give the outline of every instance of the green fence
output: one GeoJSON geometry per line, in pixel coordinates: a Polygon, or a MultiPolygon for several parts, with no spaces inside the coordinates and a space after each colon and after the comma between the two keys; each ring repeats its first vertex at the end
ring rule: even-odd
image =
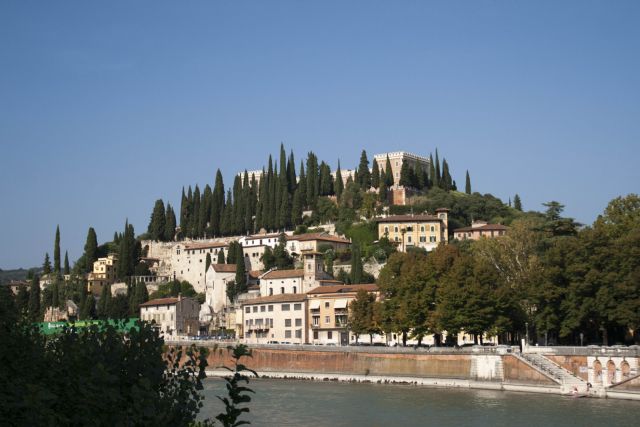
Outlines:
{"type": "Polygon", "coordinates": [[[72,326],[78,329],[86,328],[93,325],[103,326],[108,324],[114,327],[121,332],[127,332],[131,329],[140,330],[137,324],[138,318],[128,318],[130,319],[117,320],[113,319],[103,320],[85,320],[73,322],[41,322],[37,324],[44,335],[50,335],[58,333],[65,326],[70,327],[72,326]]]}

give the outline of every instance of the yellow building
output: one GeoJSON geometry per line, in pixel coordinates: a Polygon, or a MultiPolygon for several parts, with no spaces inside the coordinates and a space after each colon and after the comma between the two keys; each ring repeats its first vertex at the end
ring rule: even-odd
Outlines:
{"type": "Polygon", "coordinates": [[[421,214],[417,215],[397,215],[384,217],[376,219],[378,226],[378,234],[379,238],[385,237],[397,245],[399,251],[405,252],[412,247],[420,248],[430,251],[434,249],[442,242],[448,243],[448,209],[442,208],[436,210],[436,215],[421,214]]]}
{"type": "Polygon", "coordinates": [[[97,296],[101,293],[103,286],[113,284],[116,279],[116,270],[118,258],[116,254],[111,254],[104,258],[99,258],[93,265],[93,271],[88,276],[88,291],[97,296]]]}
{"type": "Polygon", "coordinates": [[[348,285],[340,284],[338,285],[326,285],[315,288],[307,293],[309,312],[309,340],[311,344],[325,344],[346,345],[357,340],[355,335],[348,330],[349,305],[356,297],[358,290],[363,289],[370,293],[378,294],[377,284],[360,284],[348,285]]]}

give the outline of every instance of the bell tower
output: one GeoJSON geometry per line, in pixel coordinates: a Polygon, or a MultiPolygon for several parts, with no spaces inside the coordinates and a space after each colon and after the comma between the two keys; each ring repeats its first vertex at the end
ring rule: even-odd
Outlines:
{"type": "Polygon", "coordinates": [[[310,250],[308,251],[302,251],[302,256],[304,272],[303,284],[303,288],[302,292],[307,292],[320,284],[317,282],[325,277],[323,254],[319,252],[310,250]]]}

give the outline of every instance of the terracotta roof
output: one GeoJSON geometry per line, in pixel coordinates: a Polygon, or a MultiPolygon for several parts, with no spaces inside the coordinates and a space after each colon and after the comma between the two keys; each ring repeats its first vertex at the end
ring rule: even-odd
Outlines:
{"type": "Polygon", "coordinates": [[[167,298],[163,298],[151,300],[145,303],[139,305],[142,307],[143,306],[150,306],[169,305],[176,304],[179,300],[179,298],[175,297],[171,297],[167,298]]]}
{"type": "Polygon", "coordinates": [[[246,288],[250,291],[253,290],[258,290],[259,292],[260,286],[258,285],[250,285],[246,288]]]}
{"type": "Polygon", "coordinates": [[[304,269],[290,269],[288,270],[273,270],[268,272],[261,276],[262,279],[280,279],[287,278],[300,277],[304,276],[304,269]]]}
{"type": "Polygon", "coordinates": [[[257,279],[263,274],[262,271],[258,270],[251,270],[253,271],[249,271],[248,274],[250,278],[257,279]]]}
{"type": "Polygon", "coordinates": [[[197,243],[185,244],[185,250],[203,249],[227,247],[229,243],[221,242],[211,242],[207,243],[197,243]]]}
{"type": "Polygon", "coordinates": [[[432,215],[421,214],[417,215],[395,215],[386,217],[376,218],[375,221],[378,222],[425,222],[442,221],[441,219],[432,215]]]}
{"type": "Polygon", "coordinates": [[[364,289],[368,292],[375,292],[379,290],[376,284],[358,284],[346,285],[342,284],[340,285],[332,285],[320,286],[313,289],[306,293],[309,295],[314,294],[344,293],[354,293],[360,290],[360,289],[364,289]]]}
{"type": "Polygon", "coordinates": [[[218,272],[235,273],[237,268],[236,264],[211,264],[211,266],[214,270],[214,271],[218,272]]]}
{"type": "Polygon", "coordinates": [[[269,233],[267,234],[259,234],[246,236],[245,240],[251,240],[266,239],[270,238],[279,237],[281,233],[269,233]]]}
{"type": "Polygon", "coordinates": [[[286,240],[309,241],[314,240],[327,241],[339,243],[347,243],[347,244],[351,243],[349,240],[338,236],[329,234],[325,232],[321,232],[317,233],[310,233],[299,235],[288,236],[286,240]]]}
{"type": "Polygon", "coordinates": [[[290,302],[301,302],[306,300],[306,294],[280,294],[278,295],[274,295],[256,298],[243,301],[241,305],[250,305],[267,303],[290,302]]]}
{"type": "Polygon", "coordinates": [[[343,285],[344,284],[342,281],[331,279],[322,279],[317,281],[324,283],[330,283],[343,285]]]}
{"type": "Polygon", "coordinates": [[[453,230],[454,233],[459,232],[482,231],[505,231],[509,228],[505,226],[500,224],[485,224],[485,225],[473,227],[472,226],[460,228],[453,230]]]}

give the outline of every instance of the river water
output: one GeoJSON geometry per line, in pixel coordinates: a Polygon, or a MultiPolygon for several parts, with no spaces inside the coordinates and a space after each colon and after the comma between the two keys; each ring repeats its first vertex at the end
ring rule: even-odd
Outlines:
{"type": "MultiPolygon", "coordinates": [[[[554,395],[478,390],[429,388],[412,386],[258,379],[251,381],[250,386],[256,393],[249,405],[251,412],[243,417],[255,426],[312,426],[316,427],[361,426],[520,426],[524,427],[543,426],[555,427],[584,426],[640,426],[640,402],[607,399],[583,398],[579,399],[554,395]]],[[[224,408],[215,396],[226,393],[223,380],[210,378],[205,381],[205,403],[201,416],[212,418],[224,408]]]]}

